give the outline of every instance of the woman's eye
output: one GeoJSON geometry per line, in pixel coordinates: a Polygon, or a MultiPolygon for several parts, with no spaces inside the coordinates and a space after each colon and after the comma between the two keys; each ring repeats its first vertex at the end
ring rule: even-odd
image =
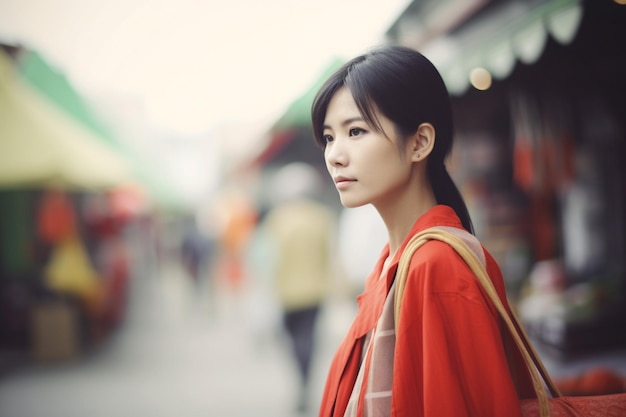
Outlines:
{"type": "Polygon", "coordinates": [[[329,143],[333,141],[334,139],[331,135],[325,134],[327,135],[323,135],[323,139],[325,143],[329,143]]]}
{"type": "Polygon", "coordinates": [[[363,129],[359,128],[351,128],[349,131],[350,136],[357,136],[364,133],[365,132],[363,129]]]}

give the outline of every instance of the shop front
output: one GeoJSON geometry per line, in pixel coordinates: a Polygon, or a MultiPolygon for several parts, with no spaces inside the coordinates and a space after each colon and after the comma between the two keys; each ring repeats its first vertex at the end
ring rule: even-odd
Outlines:
{"type": "Polygon", "coordinates": [[[414,2],[390,29],[388,34],[392,42],[410,45],[433,55],[451,92],[456,119],[457,146],[450,164],[471,208],[477,231],[490,250],[496,255],[505,275],[510,295],[529,330],[538,340],[563,355],[626,346],[626,213],[626,169],[622,161],[626,151],[626,58],[618,40],[626,38],[626,6],[608,1],[478,2],[443,33],[427,35],[422,23],[420,37],[410,30],[412,19],[425,19],[418,6],[428,2],[414,2]],[[476,77],[478,68],[489,78],[482,85],[476,77]]]}

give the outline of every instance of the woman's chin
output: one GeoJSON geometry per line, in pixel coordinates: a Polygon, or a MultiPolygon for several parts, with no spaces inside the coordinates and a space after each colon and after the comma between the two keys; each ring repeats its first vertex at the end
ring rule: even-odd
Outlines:
{"type": "Polygon", "coordinates": [[[368,202],[368,201],[359,200],[346,198],[341,196],[340,200],[343,207],[348,208],[355,208],[363,206],[369,203],[368,202]]]}

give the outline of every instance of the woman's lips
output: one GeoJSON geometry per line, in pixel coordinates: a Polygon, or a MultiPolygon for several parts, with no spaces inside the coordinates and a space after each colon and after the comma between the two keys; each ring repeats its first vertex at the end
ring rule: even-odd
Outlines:
{"type": "Polygon", "coordinates": [[[337,189],[341,190],[346,188],[350,186],[353,183],[357,181],[354,179],[349,178],[345,177],[336,177],[334,180],[337,189]]]}

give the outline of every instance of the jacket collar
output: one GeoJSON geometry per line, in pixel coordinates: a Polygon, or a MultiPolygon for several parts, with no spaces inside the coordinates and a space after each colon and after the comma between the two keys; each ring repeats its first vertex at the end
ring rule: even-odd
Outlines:
{"type": "Polygon", "coordinates": [[[444,205],[437,205],[418,218],[390,263],[385,275],[381,277],[384,263],[389,254],[389,244],[384,247],[374,269],[367,279],[364,292],[357,297],[359,308],[353,329],[355,338],[361,337],[374,328],[382,310],[387,293],[393,282],[400,258],[412,236],[427,228],[435,226],[449,226],[463,228],[462,223],[452,208],[444,205]]]}

